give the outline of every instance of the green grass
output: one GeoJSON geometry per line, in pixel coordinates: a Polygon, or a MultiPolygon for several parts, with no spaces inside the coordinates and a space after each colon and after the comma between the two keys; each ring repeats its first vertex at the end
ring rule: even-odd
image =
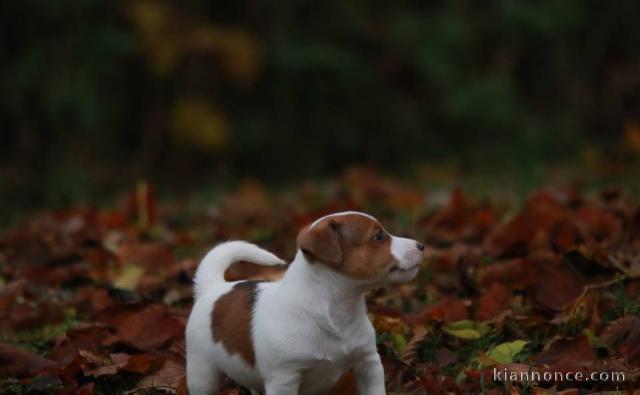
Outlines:
{"type": "Polygon", "coordinates": [[[605,315],[607,318],[612,319],[629,315],[636,316],[640,315],[640,299],[636,293],[636,295],[628,296],[626,290],[626,285],[622,281],[614,285],[610,291],[610,295],[614,303],[614,307],[613,312],[608,312],[616,314],[610,318],[609,314],[605,315]]]}
{"type": "Polygon", "coordinates": [[[54,339],[80,324],[80,320],[78,319],[74,310],[69,310],[65,312],[65,317],[64,321],[58,324],[48,325],[44,325],[40,327],[32,329],[20,331],[4,333],[0,335],[0,340],[7,343],[12,344],[20,348],[34,352],[42,356],[46,356],[51,349],[54,339]]]}
{"type": "Polygon", "coordinates": [[[18,379],[11,377],[0,377],[0,394],[10,394],[21,395],[26,393],[26,386],[19,383],[18,379]]]}

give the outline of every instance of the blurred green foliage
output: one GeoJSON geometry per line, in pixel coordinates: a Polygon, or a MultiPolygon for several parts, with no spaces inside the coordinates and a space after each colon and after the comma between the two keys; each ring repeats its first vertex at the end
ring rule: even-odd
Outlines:
{"type": "Polygon", "coordinates": [[[629,127],[640,122],[640,3],[630,0],[612,2],[571,0],[405,1],[255,2],[133,0],[123,1],[72,0],[28,0],[1,4],[2,60],[0,104],[3,140],[0,150],[0,183],[4,200],[28,205],[75,200],[89,193],[96,195],[145,177],[178,188],[196,185],[204,180],[250,175],[276,180],[333,173],[348,165],[366,163],[394,172],[424,162],[450,162],[461,168],[527,166],[576,158],[586,146],[606,147],[619,141],[629,127]]]}

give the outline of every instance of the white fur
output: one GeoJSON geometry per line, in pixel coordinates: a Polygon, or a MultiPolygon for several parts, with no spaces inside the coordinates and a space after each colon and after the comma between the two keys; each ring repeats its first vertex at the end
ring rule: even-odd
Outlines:
{"type": "Polygon", "coordinates": [[[398,262],[399,270],[392,272],[389,277],[392,282],[404,282],[413,278],[418,272],[423,256],[422,252],[417,249],[417,242],[411,239],[393,236],[391,237],[391,253],[398,262]]]}
{"type": "Polygon", "coordinates": [[[253,244],[243,241],[231,241],[221,244],[212,249],[202,260],[196,272],[194,279],[194,293],[197,300],[208,288],[224,281],[224,273],[233,262],[244,261],[270,266],[277,265],[285,265],[285,262],[271,253],[253,244]]]}
{"type": "MultiPolygon", "coordinates": [[[[215,248],[202,263],[208,267],[196,272],[196,284],[197,296],[186,330],[187,366],[187,379],[190,395],[201,395],[215,393],[219,387],[222,371],[240,384],[251,389],[254,394],[263,391],[268,395],[305,395],[326,394],[343,374],[353,368],[359,394],[382,395],[386,393],[383,368],[376,349],[375,332],[366,314],[366,306],[363,294],[366,289],[388,282],[407,281],[415,275],[422,254],[411,254],[410,243],[416,251],[416,241],[393,237],[391,244],[391,252],[398,262],[399,269],[383,282],[375,282],[352,279],[319,262],[309,263],[300,249],[280,282],[260,284],[254,308],[252,338],[256,359],[256,367],[251,367],[237,355],[230,355],[222,344],[213,343],[211,329],[211,312],[216,299],[230,290],[234,284],[221,281],[227,261],[217,263],[209,258],[218,256],[229,257],[229,253],[215,253],[215,248]],[[202,273],[208,279],[206,283],[199,277],[202,273]]],[[[244,247],[252,249],[252,256],[275,257],[263,250],[256,253],[254,245],[246,243],[244,247]]],[[[234,256],[240,256],[240,243],[236,245],[234,256]]],[[[216,248],[224,248],[228,243],[216,248]]]]}

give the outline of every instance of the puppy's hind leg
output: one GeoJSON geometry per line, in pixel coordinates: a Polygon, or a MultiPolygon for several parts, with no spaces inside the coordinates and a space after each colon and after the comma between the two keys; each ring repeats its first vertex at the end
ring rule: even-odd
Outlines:
{"type": "Polygon", "coordinates": [[[222,371],[213,363],[207,359],[196,355],[192,355],[187,358],[187,384],[190,395],[216,395],[222,383],[222,371]]]}

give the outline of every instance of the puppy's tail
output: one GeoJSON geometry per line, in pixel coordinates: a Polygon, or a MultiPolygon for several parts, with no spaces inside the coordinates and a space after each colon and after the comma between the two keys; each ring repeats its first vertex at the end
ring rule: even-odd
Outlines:
{"type": "Polygon", "coordinates": [[[231,264],[238,261],[247,261],[253,263],[267,266],[280,265],[285,265],[285,262],[273,254],[253,244],[243,241],[230,241],[218,245],[211,250],[202,260],[196,272],[194,279],[194,293],[196,299],[202,295],[211,285],[225,281],[224,274],[231,264]]]}

